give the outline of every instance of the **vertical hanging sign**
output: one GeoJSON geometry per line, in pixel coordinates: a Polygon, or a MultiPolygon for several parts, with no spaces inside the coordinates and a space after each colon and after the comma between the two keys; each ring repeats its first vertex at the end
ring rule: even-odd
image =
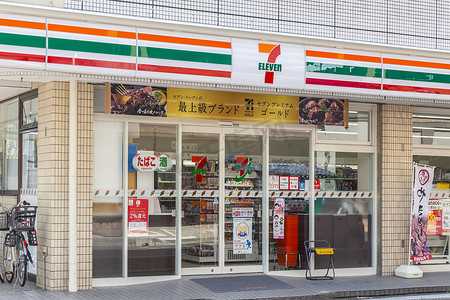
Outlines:
{"type": "Polygon", "coordinates": [[[273,238],[276,239],[284,239],[284,223],[285,215],[284,217],[285,203],[284,198],[277,198],[274,200],[273,221],[273,238]]]}
{"type": "Polygon", "coordinates": [[[252,254],[252,229],[253,207],[235,207],[232,209],[233,225],[233,254],[252,254]]]}
{"type": "Polygon", "coordinates": [[[428,211],[428,202],[429,198],[434,175],[434,170],[433,168],[414,165],[414,175],[413,200],[414,202],[413,207],[411,235],[411,261],[418,262],[432,259],[429,247],[427,243],[427,233],[428,211]]]}

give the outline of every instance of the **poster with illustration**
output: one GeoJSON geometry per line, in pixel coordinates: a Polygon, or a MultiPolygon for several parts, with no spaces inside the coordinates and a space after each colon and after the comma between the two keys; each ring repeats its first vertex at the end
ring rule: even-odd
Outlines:
{"type": "Polygon", "coordinates": [[[273,219],[273,238],[276,239],[284,239],[284,228],[285,218],[284,214],[285,208],[285,203],[284,198],[277,198],[274,200],[273,219]]]}
{"type": "Polygon", "coordinates": [[[413,202],[414,200],[413,209],[411,235],[411,260],[414,262],[418,262],[432,259],[429,247],[427,243],[427,234],[428,212],[428,203],[433,180],[434,174],[434,168],[415,165],[414,167],[414,171],[413,202]]]}
{"type": "Polygon", "coordinates": [[[252,254],[252,228],[253,208],[245,207],[235,207],[232,209],[233,223],[233,254],[252,254]]]}
{"type": "Polygon", "coordinates": [[[128,234],[148,234],[148,222],[149,200],[147,199],[128,199],[128,234]]]}

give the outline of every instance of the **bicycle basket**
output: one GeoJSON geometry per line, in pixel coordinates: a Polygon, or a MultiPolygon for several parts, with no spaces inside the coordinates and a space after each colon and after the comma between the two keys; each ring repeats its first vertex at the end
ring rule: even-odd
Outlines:
{"type": "Polygon", "coordinates": [[[35,223],[37,208],[37,206],[17,206],[12,208],[10,221],[11,229],[19,231],[30,230],[35,228],[35,223]]]}
{"type": "Polygon", "coordinates": [[[9,217],[7,212],[0,212],[0,231],[5,231],[9,230],[9,222],[8,217],[9,217]]]}

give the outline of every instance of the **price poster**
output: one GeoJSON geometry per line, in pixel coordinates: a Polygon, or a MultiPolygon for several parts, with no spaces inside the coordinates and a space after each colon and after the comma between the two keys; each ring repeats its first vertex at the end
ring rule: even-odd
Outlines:
{"type": "Polygon", "coordinates": [[[292,190],[299,190],[299,177],[297,176],[290,176],[289,179],[289,189],[292,190]]]}
{"type": "Polygon", "coordinates": [[[280,176],[279,179],[279,189],[282,190],[289,190],[289,176],[280,176]]]}
{"type": "Polygon", "coordinates": [[[128,232],[132,234],[134,233],[141,234],[148,234],[148,210],[149,204],[148,199],[128,199],[128,232]]]}
{"type": "Polygon", "coordinates": [[[276,239],[284,239],[284,221],[285,217],[284,215],[285,207],[285,203],[284,198],[277,198],[274,200],[273,219],[273,238],[276,239]]]}
{"type": "Polygon", "coordinates": [[[440,199],[429,199],[428,212],[427,234],[428,235],[442,235],[442,202],[444,202],[440,199]]]}
{"type": "Polygon", "coordinates": [[[253,208],[241,208],[233,208],[232,212],[233,220],[233,254],[252,254],[252,226],[253,208]]]}
{"type": "Polygon", "coordinates": [[[450,235],[450,199],[443,199],[442,208],[442,234],[445,235],[450,235]]]}

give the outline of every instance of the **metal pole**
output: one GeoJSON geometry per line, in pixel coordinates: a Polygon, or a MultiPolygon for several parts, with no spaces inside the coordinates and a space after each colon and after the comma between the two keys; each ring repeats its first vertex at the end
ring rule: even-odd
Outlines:
{"type": "Polygon", "coordinates": [[[71,80],[69,85],[70,89],[69,98],[69,203],[68,207],[69,217],[69,292],[77,292],[77,81],[71,80]]]}

